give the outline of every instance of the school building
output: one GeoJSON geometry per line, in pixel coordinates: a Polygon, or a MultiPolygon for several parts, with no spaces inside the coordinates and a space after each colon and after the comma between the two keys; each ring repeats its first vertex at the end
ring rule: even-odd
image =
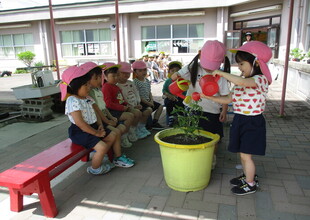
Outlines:
{"type": "MultiPolygon", "coordinates": [[[[212,40],[216,39],[225,43],[228,48],[237,48],[245,41],[245,33],[250,31],[255,39],[263,42],[272,48],[274,57],[269,65],[274,78],[282,80],[289,22],[290,0],[232,0],[226,1],[196,0],[119,0],[119,28],[120,58],[123,62],[139,58],[146,52],[162,52],[169,53],[171,58],[186,63],[193,58],[206,40],[212,40]]],[[[63,66],[78,64],[88,61],[93,61],[100,63],[108,61],[117,61],[117,42],[115,8],[115,0],[95,0],[91,1],[81,0],[70,0],[64,1],[52,0],[57,53],[59,64],[63,66]]],[[[7,70],[15,71],[16,67],[21,67],[25,65],[17,59],[17,54],[23,51],[30,50],[36,54],[35,62],[42,62],[47,65],[53,64],[55,59],[54,47],[51,26],[51,18],[48,1],[35,0],[24,3],[6,0],[2,0],[0,4],[0,71],[7,70]]],[[[310,44],[310,2],[306,0],[295,0],[292,20],[291,49],[298,48],[309,52],[310,44]]],[[[293,90],[306,100],[310,101],[310,65],[305,62],[289,62],[288,88],[293,90]]],[[[229,59],[234,62],[233,55],[228,52],[229,59]]]]}

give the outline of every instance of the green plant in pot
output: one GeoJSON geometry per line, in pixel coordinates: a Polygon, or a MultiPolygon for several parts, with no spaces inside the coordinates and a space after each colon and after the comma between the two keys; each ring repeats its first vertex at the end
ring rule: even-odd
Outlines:
{"type": "Polygon", "coordinates": [[[290,53],[292,61],[294,61],[298,62],[304,59],[305,55],[303,52],[304,51],[298,48],[295,48],[291,50],[290,53]]]}
{"type": "Polygon", "coordinates": [[[200,118],[206,118],[201,114],[202,110],[198,103],[199,98],[197,94],[193,94],[191,98],[186,97],[186,101],[191,100],[189,104],[190,108],[186,109],[177,108],[174,110],[178,117],[176,125],[172,128],[166,129],[159,132],[154,137],[155,141],[159,144],[165,180],[169,187],[175,190],[185,192],[202,190],[209,184],[211,173],[211,168],[215,144],[219,141],[219,135],[215,134],[199,129],[198,124],[200,118]],[[196,114],[193,114],[195,110],[196,114]]]}

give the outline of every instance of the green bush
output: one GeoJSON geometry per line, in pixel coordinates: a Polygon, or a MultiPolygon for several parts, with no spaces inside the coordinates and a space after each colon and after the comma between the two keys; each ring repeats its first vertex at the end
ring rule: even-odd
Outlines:
{"type": "Polygon", "coordinates": [[[302,60],[304,59],[305,55],[306,54],[302,52],[304,51],[298,48],[295,48],[290,51],[290,55],[291,55],[293,59],[302,60]]]}
{"type": "Polygon", "coordinates": [[[17,55],[18,59],[22,61],[27,67],[30,67],[36,55],[30,51],[24,51],[26,52],[22,52],[18,54],[17,55]]]}
{"type": "Polygon", "coordinates": [[[19,69],[15,71],[14,74],[18,74],[27,73],[29,72],[25,69],[19,69]]]}

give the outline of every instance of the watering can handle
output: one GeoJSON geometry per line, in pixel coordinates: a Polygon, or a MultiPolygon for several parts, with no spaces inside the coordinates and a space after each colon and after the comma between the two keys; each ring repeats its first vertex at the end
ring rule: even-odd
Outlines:
{"type": "Polygon", "coordinates": [[[183,79],[179,81],[178,80],[178,84],[186,83],[189,84],[191,82],[188,80],[183,79]]]}

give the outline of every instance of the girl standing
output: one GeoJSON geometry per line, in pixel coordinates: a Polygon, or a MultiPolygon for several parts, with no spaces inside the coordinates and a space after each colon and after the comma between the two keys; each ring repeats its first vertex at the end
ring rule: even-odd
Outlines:
{"type": "Polygon", "coordinates": [[[239,152],[244,173],[240,176],[232,179],[230,183],[235,186],[230,190],[237,195],[244,195],[256,192],[258,182],[255,173],[256,170],[252,155],[265,155],[266,143],[266,126],[264,117],[262,114],[265,109],[266,96],[268,91],[268,87],[272,80],[270,72],[266,63],[271,59],[272,53],[271,49],[262,42],[255,41],[251,41],[237,49],[231,50],[233,52],[237,52],[235,58],[242,75],[240,76],[233,75],[220,71],[214,71],[212,75],[218,75],[225,78],[235,84],[230,94],[225,97],[216,97],[201,95],[201,97],[220,103],[225,104],[232,102],[235,115],[232,124],[230,131],[230,140],[228,150],[235,153],[239,152]]]}

